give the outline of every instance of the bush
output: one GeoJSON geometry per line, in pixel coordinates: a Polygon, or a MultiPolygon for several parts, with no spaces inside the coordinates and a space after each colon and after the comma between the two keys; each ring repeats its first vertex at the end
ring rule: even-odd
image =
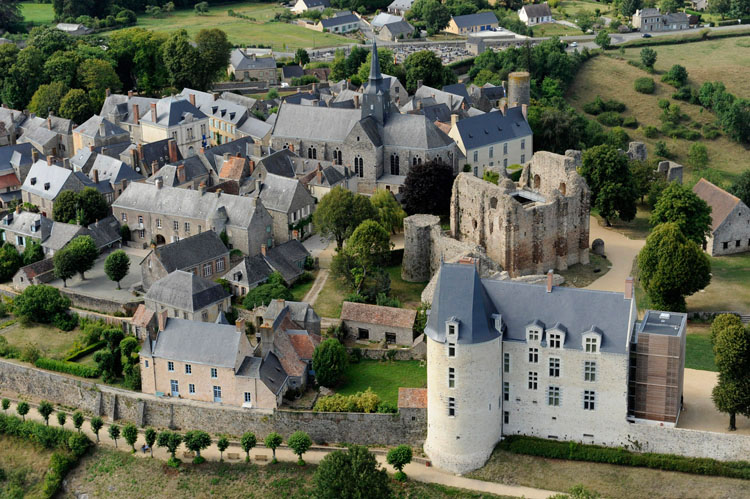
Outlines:
{"type": "Polygon", "coordinates": [[[36,344],[32,343],[27,343],[21,351],[20,358],[22,361],[31,363],[33,364],[40,358],[41,354],[39,349],[36,344]]]}
{"type": "Polygon", "coordinates": [[[695,104],[699,104],[699,99],[698,92],[688,86],[681,86],[676,92],[672,94],[672,99],[684,101],[695,104]]]}
{"type": "Polygon", "coordinates": [[[584,111],[589,114],[596,115],[605,112],[623,112],[626,108],[625,104],[619,101],[613,100],[604,101],[599,95],[594,100],[584,105],[584,111]]]}
{"type": "Polygon", "coordinates": [[[313,368],[315,372],[316,380],[323,386],[329,387],[333,386],[337,383],[347,366],[348,362],[348,356],[345,348],[337,339],[329,338],[320,343],[315,349],[313,353],[313,368]]]}
{"type": "Polygon", "coordinates": [[[14,303],[15,314],[23,320],[41,323],[51,323],[58,314],[67,312],[70,306],[70,301],[67,297],[63,296],[57,288],[45,285],[32,285],[25,289],[22,294],[16,297],[14,303]]]}
{"type": "Polygon", "coordinates": [[[69,362],[73,362],[81,358],[106,346],[106,341],[100,341],[98,342],[78,350],[71,352],[64,360],[69,362]]]}
{"type": "Polygon", "coordinates": [[[662,109],[666,109],[669,108],[670,104],[669,100],[663,98],[658,100],[658,107],[662,109]]]}
{"type": "Polygon", "coordinates": [[[369,388],[364,392],[358,392],[353,395],[348,395],[336,394],[329,396],[320,397],[316,403],[313,410],[316,412],[348,412],[371,413],[378,412],[378,408],[381,403],[378,396],[369,388]]]}
{"type": "Polygon", "coordinates": [[[608,111],[602,113],[597,116],[597,121],[603,125],[612,127],[617,126],[621,126],[623,123],[623,118],[619,114],[615,112],[608,111]]]}
{"type": "Polygon", "coordinates": [[[655,82],[653,78],[647,77],[639,77],[634,82],[634,87],[637,92],[645,94],[653,94],[655,90],[655,82]]]}
{"type": "Polygon", "coordinates": [[[52,324],[59,329],[63,331],[72,331],[78,324],[79,317],[75,312],[71,312],[69,313],[60,313],[55,316],[52,321],[52,324]]]}
{"type": "Polygon", "coordinates": [[[43,357],[39,357],[34,363],[35,366],[41,369],[64,373],[86,378],[97,378],[100,374],[100,370],[97,368],[86,366],[72,362],[62,361],[43,357]]]}
{"type": "Polygon", "coordinates": [[[713,140],[720,136],[721,134],[720,130],[713,124],[707,124],[702,126],[702,133],[703,137],[709,140],[713,140]]]}
{"type": "Polygon", "coordinates": [[[667,73],[662,76],[662,81],[676,87],[681,87],[687,83],[688,75],[687,70],[683,66],[679,65],[673,65],[667,73]]]}
{"type": "Polygon", "coordinates": [[[658,137],[659,133],[660,133],[658,128],[652,125],[648,125],[644,127],[643,127],[642,131],[645,137],[650,138],[654,138],[658,137]]]}
{"type": "Polygon", "coordinates": [[[357,364],[362,360],[363,356],[361,349],[358,347],[353,347],[350,353],[349,360],[350,364],[357,364]]]}
{"type": "Polygon", "coordinates": [[[635,117],[629,116],[630,117],[625,117],[623,120],[622,126],[634,129],[638,127],[638,123],[635,117]]]}

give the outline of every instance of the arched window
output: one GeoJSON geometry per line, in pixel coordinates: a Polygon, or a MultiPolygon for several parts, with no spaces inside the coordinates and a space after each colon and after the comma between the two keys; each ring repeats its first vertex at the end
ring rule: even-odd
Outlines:
{"type": "Polygon", "coordinates": [[[342,151],[337,149],[333,151],[333,163],[337,165],[341,165],[342,163],[342,151]]]}
{"type": "Polygon", "coordinates": [[[317,152],[315,147],[309,147],[308,150],[308,158],[311,159],[317,159],[317,152]]]}
{"type": "Polygon", "coordinates": [[[395,154],[392,154],[390,158],[391,174],[394,175],[399,175],[399,169],[399,164],[400,160],[398,155],[394,153],[395,154]]]}
{"type": "Polygon", "coordinates": [[[359,177],[363,177],[363,158],[358,155],[359,156],[355,157],[354,162],[355,168],[354,166],[355,175],[358,175],[359,177]]]}
{"type": "Polygon", "coordinates": [[[414,156],[412,160],[412,165],[415,166],[422,163],[422,161],[421,157],[417,156],[414,156]]]}

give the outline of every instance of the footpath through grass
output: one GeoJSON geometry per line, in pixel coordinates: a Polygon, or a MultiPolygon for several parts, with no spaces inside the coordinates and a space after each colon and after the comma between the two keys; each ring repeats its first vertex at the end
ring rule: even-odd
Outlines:
{"type": "Polygon", "coordinates": [[[369,387],[379,396],[381,400],[396,405],[398,401],[398,387],[422,388],[426,386],[426,365],[420,361],[387,361],[367,360],[363,359],[358,364],[350,364],[345,373],[343,382],[335,391],[344,395],[349,395],[364,391],[369,387]]]}

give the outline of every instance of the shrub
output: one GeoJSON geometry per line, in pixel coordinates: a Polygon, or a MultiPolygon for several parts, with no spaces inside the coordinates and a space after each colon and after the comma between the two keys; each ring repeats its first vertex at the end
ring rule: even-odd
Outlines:
{"type": "Polygon", "coordinates": [[[713,124],[707,124],[702,126],[702,133],[703,137],[709,140],[713,140],[720,136],[721,134],[720,130],[713,124]]]}
{"type": "Polygon", "coordinates": [[[672,154],[669,150],[665,142],[663,141],[657,141],[655,145],[655,149],[654,151],[657,156],[665,158],[671,158],[672,154]]]}
{"type": "Polygon", "coordinates": [[[643,127],[642,131],[645,137],[650,138],[654,138],[658,137],[659,133],[660,133],[658,128],[652,125],[648,125],[644,127],[643,127]]]}
{"type": "Polygon", "coordinates": [[[594,100],[584,105],[584,111],[589,114],[596,115],[605,112],[623,112],[626,108],[625,104],[619,101],[613,100],[604,101],[599,95],[594,100]]]}
{"type": "Polygon", "coordinates": [[[686,69],[680,65],[673,65],[667,73],[662,76],[662,81],[676,87],[681,87],[687,83],[688,74],[686,69]]]}
{"type": "Polygon", "coordinates": [[[316,379],[320,385],[329,387],[335,385],[338,381],[346,368],[348,363],[348,357],[345,347],[336,339],[330,338],[325,340],[316,347],[313,353],[313,368],[315,372],[316,379]]]}
{"type": "Polygon", "coordinates": [[[663,98],[658,100],[658,107],[662,109],[667,109],[670,105],[670,103],[668,99],[665,99],[663,98]]]}
{"type": "Polygon", "coordinates": [[[635,117],[629,116],[630,117],[625,117],[623,120],[622,126],[633,129],[637,128],[638,124],[638,123],[635,117]]]}
{"type": "Polygon", "coordinates": [[[305,463],[302,458],[303,454],[311,447],[312,441],[308,434],[302,431],[297,431],[291,435],[287,441],[287,444],[298,457],[297,465],[303,466],[305,463]]]}
{"type": "Polygon", "coordinates": [[[72,331],[78,324],[79,317],[75,312],[71,312],[69,313],[59,313],[55,315],[52,321],[52,324],[59,329],[63,331],[72,331]]]}
{"type": "Polygon", "coordinates": [[[39,357],[34,363],[35,366],[41,369],[64,373],[86,378],[97,378],[100,374],[100,370],[97,368],[86,366],[72,362],[57,360],[43,357],[39,357]]]}
{"type": "Polygon", "coordinates": [[[385,413],[394,414],[398,412],[397,406],[391,402],[381,401],[378,405],[376,413],[385,413]]]}
{"type": "Polygon", "coordinates": [[[363,356],[361,349],[358,347],[354,347],[351,351],[349,357],[349,362],[352,364],[357,364],[362,360],[363,356]]]}
{"type": "Polygon", "coordinates": [[[378,410],[381,403],[378,395],[369,388],[364,392],[358,392],[353,395],[348,395],[336,394],[329,396],[320,397],[316,403],[313,410],[316,412],[349,412],[372,413],[379,412],[378,410]]]}
{"type": "Polygon", "coordinates": [[[639,77],[634,82],[634,87],[637,92],[645,94],[653,94],[655,90],[655,82],[653,78],[647,77],[639,77]]]}
{"type": "Polygon", "coordinates": [[[39,349],[36,344],[32,343],[27,343],[21,351],[20,358],[22,361],[31,363],[33,364],[40,358],[41,354],[39,349]]]}
{"type": "Polygon", "coordinates": [[[699,104],[699,99],[698,92],[688,86],[681,86],[676,92],[672,94],[672,99],[684,101],[695,104],[699,104]]]}
{"type": "Polygon", "coordinates": [[[610,111],[601,113],[597,117],[597,121],[603,125],[612,127],[617,126],[621,126],[623,123],[623,119],[618,113],[610,111]]]}

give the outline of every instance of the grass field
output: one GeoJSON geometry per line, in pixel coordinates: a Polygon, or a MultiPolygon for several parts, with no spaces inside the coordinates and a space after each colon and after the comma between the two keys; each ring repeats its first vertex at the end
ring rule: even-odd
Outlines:
{"type": "Polygon", "coordinates": [[[276,13],[286,10],[276,3],[245,2],[211,7],[207,16],[197,16],[192,9],[177,10],[169,16],[155,18],[143,14],[138,17],[137,26],[158,32],[169,33],[184,28],[192,37],[203,28],[219,28],[226,32],[231,42],[236,45],[271,45],[275,51],[292,51],[299,48],[334,46],[352,43],[353,40],[342,36],[318,32],[296,25],[272,21],[276,13]],[[255,21],[227,15],[229,8],[241,14],[255,18],[255,21]]]}
{"type": "Polygon", "coordinates": [[[583,13],[589,13],[592,15],[596,15],[596,10],[599,9],[601,15],[605,15],[612,11],[611,5],[603,2],[588,1],[582,0],[567,0],[561,2],[557,8],[553,10],[553,18],[558,19],[564,18],[574,22],[579,15],[583,13]]]}
{"type": "Polygon", "coordinates": [[[426,367],[422,361],[390,361],[362,360],[356,364],[350,364],[344,375],[344,383],[336,389],[337,393],[348,395],[363,391],[369,387],[383,400],[396,405],[398,400],[398,387],[422,388],[426,386],[426,367]]]}
{"type": "Polygon", "coordinates": [[[685,368],[712,371],[718,371],[714,361],[714,355],[710,338],[710,324],[705,324],[689,323],[687,327],[685,368]]]}
{"type": "Polygon", "coordinates": [[[23,440],[2,435],[0,439],[0,450],[0,468],[6,473],[6,480],[0,480],[0,497],[7,498],[34,497],[40,496],[43,479],[47,470],[52,451],[42,449],[23,440]]]}
{"type": "MultiPolygon", "coordinates": [[[[568,93],[568,101],[581,112],[584,104],[592,100],[598,95],[605,99],[616,99],[625,103],[627,108],[622,115],[635,117],[641,126],[650,125],[659,127],[661,110],[657,106],[658,99],[666,98],[678,104],[691,121],[701,125],[715,122],[716,116],[709,112],[701,112],[701,107],[670,99],[675,88],[660,82],[660,74],[650,75],[619,58],[599,56],[590,60],[583,65],[568,93]],[[652,76],[656,82],[656,93],[649,95],[636,93],[632,81],[641,76],[652,76]]],[[[743,88],[737,95],[749,93],[743,79],[750,56],[750,38],[728,38],[719,40],[663,47],[654,47],[660,54],[657,60],[657,69],[662,70],[672,65],[669,54],[677,55],[679,62],[686,62],[691,84],[696,87],[708,80],[723,80],[732,91],[743,88]],[[683,58],[693,58],[689,65],[683,58]]],[[[700,140],[708,148],[709,166],[720,173],[726,184],[750,166],[750,149],[721,136],[714,140],[700,140]]],[[[686,165],[686,182],[690,181],[692,174],[687,159],[687,153],[692,142],[660,136],[649,139],[644,136],[641,129],[628,131],[631,139],[646,142],[652,158],[656,141],[664,140],[678,163],[686,165]]],[[[628,49],[625,58],[635,58],[641,49],[628,49]]]]}
{"type": "Polygon", "coordinates": [[[590,262],[588,265],[576,264],[570,267],[566,270],[558,270],[557,272],[565,278],[564,286],[583,288],[591,284],[592,282],[601,277],[609,271],[611,264],[606,258],[592,253],[589,256],[590,262]]]}
{"type": "Polygon", "coordinates": [[[555,490],[568,490],[580,483],[590,490],[596,491],[603,497],[623,499],[660,498],[706,498],[743,497],[747,496],[747,480],[722,478],[623,466],[542,458],[514,454],[496,449],[486,466],[467,475],[471,477],[511,485],[520,485],[555,490]]]}
{"type": "MultiPolygon", "coordinates": [[[[260,466],[253,464],[234,464],[207,462],[197,467],[184,462],[179,471],[169,468],[161,461],[134,457],[127,453],[98,447],[95,451],[83,459],[77,468],[71,471],[67,477],[66,490],[72,491],[62,496],[73,498],[85,493],[90,497],[125,498],[140,497],[255,497],[259,498],[270,497],[305,498],[311,497],[313,490],[313,476],[317,467],[309,464],[303,467],[283,462],[274,465],[260,466]]],[[[499,497],[489,494],[484,494],[414,481],[402,483],[392,482],[393,493],[399,497],[428,499],[499,497]]]]}
{"type": "Polygon", "coordinates": [[[741,254],[717,257],[710,257],[712,272],[711,283],[704,290],[687,298],[688,310],[705,311],[735,311],[745,313],[750,313],[750,267],[750,254],[745,253],[741,254]]]}
{"type": "Polygon", "coordinates": [[[31,22],[37,25],[42,24],[48,24],[53,22],[54,18],[54,12],[52,3],[45,4],[28,2],[21,2],[21,12],[26,22],[31,22]]]}
{"type": "Polygon", "coordinates": [[[72,347],[78,331],[74,330],[69,332],[64,332],[52,326],[35,324],[30,326],[24,326],[19,323],[17,323],[4,329],[0,330],[0,334],[5,337],[10,345],[15,346],[21,349],[30,343],[36,345],[39,349],[43,356],[59,359],[64,357],[65,355],[72,347]]]}
{"type": "Polygon", "coordinates": [[[561,36],[581,35],[583,34],[581,30],[560,24],[553,23],[552,23],[538,25],[533,27],[533,36],[538,37],[561,36]]]}
{"type": "Polygon", "coordinates": [[[302,300],[312,287],[318,272],[319,271],[313,271],[313,278],[308,282],[300,284],[296,284],[291,287],[290,290],[293,296],[293,301],[302,301],[302,300]]]}

